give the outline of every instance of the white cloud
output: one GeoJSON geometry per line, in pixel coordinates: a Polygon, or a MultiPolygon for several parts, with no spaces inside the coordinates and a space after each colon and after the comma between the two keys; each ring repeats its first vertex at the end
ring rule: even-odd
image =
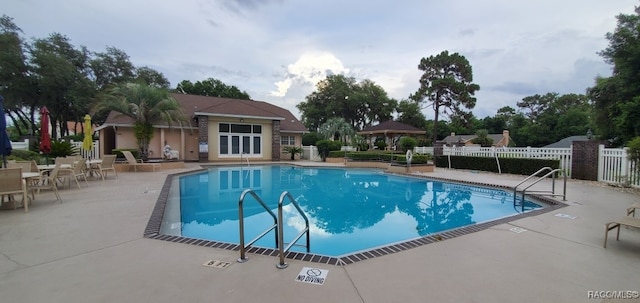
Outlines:
{"type": "Polygon", "coordinates": [[[279,81],[275,83],[277,90],[270,93],[270,95],[277,97],[284,97],[291,86],[292,82],[292,79],[284,79],[286,80],[279,81]]]}

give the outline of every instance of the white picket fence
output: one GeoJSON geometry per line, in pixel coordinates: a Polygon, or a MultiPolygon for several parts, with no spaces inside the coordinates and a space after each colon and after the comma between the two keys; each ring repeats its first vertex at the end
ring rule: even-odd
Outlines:
{"type": "MultiPolygon", "coordinates": [[[[471,146],[455,147],[451,147],[443,146],[443,155],[473,156],[484,157],[496,157],[500,158],[513,157],[524,158],[555,159],[560,160],[560,168],[567,170],[569,177],[571,174],[572,148],[536,148],[528,147],[524,148],[518,147],[503,148],[487,147],[487,148],[471,146]]],[[[640,167],[639,163],[629,161],[627,157],[627,152],[625,148],[607,148],[603,145],[599,145],[598,173],[598,181],[607,183],[640,188],[640,167]]],[[[420,153],[426,153],[433,154],[433,147],[416,147],[413,152],[420,153]]]]}
{"type": "Polygon", "coordinates": [[[636,187],[640,188],[640,180],[639,167],[637,162],[629,161],[627,157],[627,152],[626,148],[618,148],[614,149],[606,148],[601,144],[599,148],[598,175],[598,181],[626,186],[636,187]]]}
{"type": "Polygon", "coordinates": [[[12,148],[12,149],[19,150],[28,150],[29,148],[29,139],[24,139],[24,141],[22,142],[11,142],[12,148]]]}
{"type": "MultiPolygon", "coordinates": [[[[572,148],[544,148],[522,147],[489,147],[469,146],[453,147],[443,146],[443,155],[460,156],[503,158],[524,158],[547,159],[560,160],[560,168],[564,169],[570,177],[571,173],[571,162],[572,148]]],[[[417,147],[413,149],[415,153],[424,153],[433,154],[433,147],[417,147]]]]}
{"type": "MultiPolygon", "coordinates": [[[[83,142],[79,141],[71,141],[72,146],[76,147],[78,149],[79,153],[83,158],[92,159],[98,159],[100,155],[99,150],[99,141],[94,141],[91,150],[85,150],[81,148],[83,142]]],[[[29,141],[30,140],[26,139],[22,142],[11,142],[12,146],[12,149],[17,150],[29,150],[29,141]]]]}

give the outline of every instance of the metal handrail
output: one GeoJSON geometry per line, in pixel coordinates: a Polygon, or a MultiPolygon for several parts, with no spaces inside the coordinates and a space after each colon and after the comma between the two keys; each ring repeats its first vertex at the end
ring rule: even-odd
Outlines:
{"type": "MultiPolygon", "coordinates": [[[[552,177],[552,187],[551,191],[530,191],[530,193],[542,193],[546,195],[555,196],[562,196],[564,201],[566,201],[566,193],[567,175],[564,169],[553,169],[524,188],[522,190],[521,208],[524,212],[525,197],[526,191],[532,186],[538,183],[544,179],[551,175],[552,177]],[[555,194],[555,173],[562,172],[563,178],[564,179],[563,192],[562,194],[555,194]]],[[[525,181],[536,175],[542,171],[551,168],[545,167],[532,175],[528,177],[517,185],[514,189],[514,207],[516,206],[517,194],[517,186],[521,185],[525,181]]]]}
{"type": "Polygon", "coordinates": [[[538,174],[546,170],[552,171],[551,170],[553,169],[550,167],[543,167],[520,182],[514,187],[514,206],[516,205],[517,189],[517,187],[521,185],[530,179],[534,177],[538,174]]]}
{"type": "Polygon", "coordinates": [[[278,237],[279,263],[275,266],[280,269],[286,268],[288,264],[284,262],[284,255],[306,232],[306,249],[308,254],[310,250],[309,220],[297,203],[295,199],[288,191],[284,191],[281,195],[279,199],[278,208],[278,237]],[[283,239],[283,202],[285,197],[288,197],[290,201],[294,206],[302,217],[304,218],[306,226],[304,230],[299,233],[289,244],[285,249],[283,239]]]}
{"type": "MultiPolygon", "coordinates": [[[[240,162],[240,166],[242,167],[242,163],[243,155],[248,155],[248,153],[244,153],[244,152],[240,154],[241,156],[240,162]]],[[[250,167],[249,157],[246,157],[247,167],[250,167]]]]}
{"type": "MultiPolygon", "coordinates": [[[[261,198],[251,189],[246,189],[241,193],[239,200],[239,220],[240,242],[240,257],[236,262],[242,263],[248,261],[245,254],[247,249],[254,243],[275,228],[277,229],[279,225],[278,220],[276,216],[261,198]],[[243,205],[244,199],[247,194],[249,194],[255,198],[260,204],[272,217],[275,223],[270,227],[247,244],[245,246],[244,231],[244,218],[243,205]]],[[[275,244],[278,245],[278,233],[276,230],[275,237],[275,244]]]]}
{"type": "Polygon", "coordinates": [[[528,180],[532,178],[538,174],[546,170],[550,170],[548,171],[554,170],[550,167],[543,167],[520,182],[514,187],[514,195],[516,191],[518,186],[522,185],[524,183],[528,180]]]}

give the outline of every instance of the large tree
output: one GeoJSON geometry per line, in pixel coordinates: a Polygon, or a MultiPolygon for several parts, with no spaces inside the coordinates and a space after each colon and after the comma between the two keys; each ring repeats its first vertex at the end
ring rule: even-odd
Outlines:
{"type": "Polygon", "coordinates": [[[94,110],[109,110],[114,111],[134,119],[134,134],[137,139],[141,157],[144,159],[148,158],[148,146],[150,141],[153,136],[154,124],[162,121],[181,126],[187,123],[187,119],[181,109],[180,105],[175,99],[171,97],[168,90],[144,84],[134,83],[128,83],[115,86],[102,95],[94,110]]]}
{"type": "Polygon", "coordinates": [[[138,82],[159,88],[170,89],[170,83],[168,79],[160,72],[148,67],[144,66],[136,68],[135,73],[135,81],[138,82]]]}
{"type": "Polygon", "coordinates": [[[135,68],[128,55],[122,50],[112,47],[107,47],[106,52],[94,52],[90,64],[92,71],[93,80],[98,87],[98,88],[103,89],[110,85],[131,82],[135,76],[135,68]]]}
{"type": "MultiPolygon", "coordinates": [[[[560,140],[569,136],[578,135],[585,135],[592,126],[592,117],[593,107],[589,99],[585,95],[575,94],[570,94],[560,95],[557,93],[547,93],[543,95],[538,94],[524,98],[516,104],[522,111],[526,111],[526,115],[529,119],[525,128],[527,132],[525,139],[521,142],[531,146],[543,146],[560,140]]],[[[522,129],[517,130],[521,133],[522,129]]]]}
{"type": "Polygon", "coordinates": [[[0,56],[0,95],[3,95],[5,99],[4,110],[8,115],[17,131],[20,135],[24,135],[35,128],[33,122],[35,119],[35,110],[30,113],[23,111],[31,108],[28,104],[33,103],[33,99],[28,98],[28,94],[33,95],[33,91],[30,86],[29,69],[26,60],[25,44],[21,36],[22,30],[12,21],[14,20],[4,14],[0,19],[0,56]]]}
{"type": "Polygon", "coordinates": [[[617,145],[621,145],[640,134],[640,10],[636,7],[634,14],[621,14],[617,16],[617,26],[615,30],[606,34],[609,46],[599,53],[606,62],[613,65],[613,73],[611,77],[597,78],[594,87],[588,89],[589,97],[595,102],[597,134],[603,139],[608,139],[617,145]]]}
{"type": "Polygon", "coordinates": [[[402,100],[398,103],[397,110],[399,116],[396,121],[422,129],[425,129],[426,125],[426,117],[422,113],[420,109],[419,104],[413,101],[407,100],[402,100]]]}
{"type": "Polygon", "coordinates": [[[354,129],[359,130],[374,123],[392,119],[392,114],[398,102],[390,98],[383,88],[368,79],[357,82],[355,78],[342,75],[330,75],[316,84],[316,90],[306,97],[304,101],[295,106],[301,111],[303,124],[309,129],[316,130],[329,119],[336,117],[342,118],[350,124],[354,129]]]}
{"type": "MultiPolygon", "coordinates": [[[[49,110],[50,122],[54,125],[58,125],[62,134],[67,136],[68,132],[66,121],[82,121],[81,117],[88,113],[89,108],[88,101],[92,98],[95,91],[95,84],[89,78],[90,71],[89,66],[89,57],[90,53],[85,47],[77,48],[72,45],[68,37],[58,33],[55,33],[44,39],[35,39],[30,48],[30,63],[33,74],[32,79],[37,90],[38,106],[46,106],[49,110]]],[[[57,138],[58,130],[55,126],[52,130],[52,137],[57,138]]]]}
{"type": "Polygon", "coordinates": [[[473,79],[472,68],[467,59],[463,56],[457,53],[449,54],[448,50],[440,53],[440,54],[421,59],[419,64],[418,69],[424,72],[419,81],[420,85],[418,91],[411,96],[416,102],[432,107],[434,114],[434,124],[432,138],[434,142],[437,140],[437,127],[440,114],[451,116],[465,117],[469,114],[465,109],[474,109],[476,101],[474,96],[475,92],[480,89],[479,85],[472,83],[473,79]]]}
{"type": "Polygon", "coordinates": [[[194,83],[185,79],[177,85],[175,91],[179,93],[186,94],[227,98],[250,100],[251,98],[246,91],[242,91],[237,87],[233,85],[228,85],[217,79],[209,78],[202,81],[198,81],[194,83]]]}

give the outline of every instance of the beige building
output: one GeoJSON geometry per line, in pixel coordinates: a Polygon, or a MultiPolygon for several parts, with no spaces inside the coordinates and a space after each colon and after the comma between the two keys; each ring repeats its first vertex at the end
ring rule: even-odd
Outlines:
{"type": "MultiPolygon", "coordinates": [[[[154,125],[155,131],[149,145],[149,158],[162,158],[164,146],[168,144],[177,153],[180,160],[209,162],[210,161],[237,161],[243,158],[258,160],[277,161],[286,156],[283,150],[283,146],[302,146],[302,134],[309,132],[304,125],[286,109],[261,101],[233,99],[182,94],[171,94],[181,105],[184,112],[190,120],[190,125],[183,127],[161,123],[154,125]]],[[[133,119],[112,111],[103,125],[96,128],[100,136],[101,155],[111,154],[113,149],[133,148],[137,149],[136,139],[133,133],[133,119]]]]}

